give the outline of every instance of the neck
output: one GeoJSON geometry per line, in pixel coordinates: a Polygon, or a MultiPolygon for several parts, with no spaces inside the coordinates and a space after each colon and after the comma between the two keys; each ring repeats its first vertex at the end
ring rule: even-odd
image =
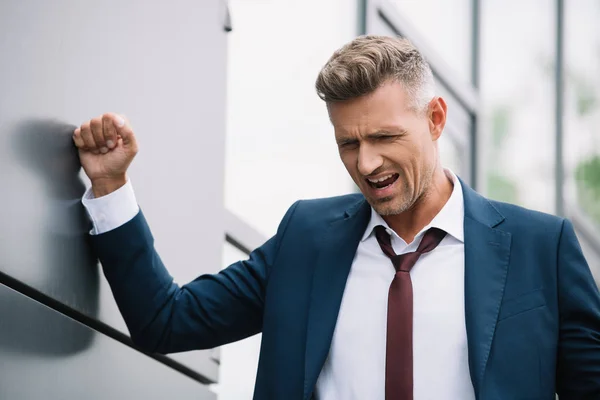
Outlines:
{"type": "Polygon", "coordinates": [[[450,177],[447,176],[444,170],[441,167],[436,169],[429,187],[423,195],[416,201],[412,207],[400,214],[392,215],[383,217],[387,224],[407,243],[411,243],[416,235],[428,224],[433,220],[436,215],[440,212],[450,197],[453,189],[453,183],[450,177]]]}

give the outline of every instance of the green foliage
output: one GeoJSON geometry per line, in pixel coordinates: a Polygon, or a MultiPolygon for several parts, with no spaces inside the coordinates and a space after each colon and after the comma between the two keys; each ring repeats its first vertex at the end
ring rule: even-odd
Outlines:
{"type": "Polygon", "coordinates": [[[600,155],[596,155],[591,158],[580,163],[577,167],[575,172],[578,196],[578,202],[582,209],[593,219],[595,223],[600,224],[600,155]]]}
{"type": "Polygon", "coordinates": [[[510,179],[500,173],[495,166],[498,165],[498,158],[501,153],[505,140],[510,133],[511,115],[512,111],[509,105],[499,105],[493,108],[491,116],[491,137],[492,135],[491,161],[493,166],[487,175],[487,193],[490,198],[500,201],[511,203],[518,203],[518,193],[516,184],[510,179]]]}
{"type": "Polygon", "coordinates": [[[490,172],[487,177],[488,193],[489,197],[496,200],[511,203],[517,203],[518,199],[518,191],[515,183],[511,180],[495,172],[490,172]]]}
{"type": "Polygon", "coordinates": [[[599,101],[598,96],[595,92],[595,87],[589,82],[582,80],[574,82],[574,86],[576,99],[576,106],[577,114],[582,117],[593,113],[598,105],[599,101]]]}
{"type": "Polygon", "coordinates": [[[509,131],[510,121],[510,115],[511,111],[508,106],[502,105],[494,108],[491,118],[492,122],[492,140],[494,148],[497,149],[502,145],[509,131]]]}

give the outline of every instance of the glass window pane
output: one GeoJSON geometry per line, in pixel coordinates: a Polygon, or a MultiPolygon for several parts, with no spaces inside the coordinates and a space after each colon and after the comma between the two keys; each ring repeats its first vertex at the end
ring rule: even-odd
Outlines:
{"type": "Polygon", "coordinates": [[[444,167],[452,170],[457,175],[468,182],[469,177],[468,172],[465,172],[466,168],[465,158],[463,149],[445,133],[444,133],[439,140],[440,158],[444,167]]]}
{"type": "Polygon", "coordinates": [[[555,154],[554,89],[555,3],[544,0],[486,0],[481,3],[481,94],[483,106],[483,118],[481,126],[483,156],[486,179],[486,192],[492,198],[551,213],[555,211],[555,154]]]}
{"type": "Polygon", "coordinates": [[[596,0],[565,1],[565,82],[564,139],[565,197],[567,208],[576,205],[600,233],[600,23],[600,1],[596,0]]]}
{"type": "Polygon", "coordinates": [[[472,0],[391,0],[399,13],[409,21],[427,42],[462,79],[466,83],[471,83],[471,75],[472,55],[471,51],[472,25],[472,0]]]}
{"type": "Polygon", "coordinates": [[[577,229],[577,225],[575,231],[581,246],[584,255],[592,273],[597,284],[600,285],[600,253],[598,250],[598,241],[592,232],[587,232],[593,235],[587,235],[583,232],[577,229]]]}
{"type": "MultiPolygon", "coordinates": [[[[470,172],[470,165],[468,162],[470,155],[469,151],[470,145],[470,136],[472,128],[472,119],[470,114],[461,104],[434,75],[436,87],[436,95],[443,97],[447,104],[448,108],[446,127],[439,143],[440,149],[440,155],[443,165],[449,168],[469,184],[470,172]]],[[[390,26],[388,22],[382,19],[378,19],[376,23],[369,28],[369,34],[375,34],[392,36],[396,36],[394,28],[390,26]]]]}
{"type": "Polygon", "coordinates": [[[319,71],[335,50],[356,36],[357,24],[357,8],[355,3],[342,0],[324,2],[320,0],[290,1],[261,1],[234,0],[229,2],[232,16],[233,30],[228,35],[229,56],[228,63],[227,122],[225,188],[225,206],[269,238],[275,231],[286,210],[298,199],[339,195],[353,192],[353,184],[340,159],[325,105],[316,94],[314,83],[319,71]]]}
{"type": "Polygon", "coordinates": [[[472,126],[472,116],[450,92],[446,88],[440,81],[436,79],[436,95],[440,96],[447,102],[447,120],[443,135],[440,139],[440,156],[442,160],[442,165],[451,169],[454,173],[458,175],[468,184],[473,185],[470,181],[470,156],[471,158],[470,149],[472,126]]]}

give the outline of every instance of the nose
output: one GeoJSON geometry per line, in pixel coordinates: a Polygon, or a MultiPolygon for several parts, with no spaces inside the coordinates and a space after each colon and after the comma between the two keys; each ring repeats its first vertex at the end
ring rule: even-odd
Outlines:
{"type": "Polygon", "coordinates": [[[371,174],[383,165],[383,157],[377,152],[375,148],[366,143],[362,143],[360,147],[359,152],[357,163],[358,170],[363,176],[367,176],[371,174]]]}

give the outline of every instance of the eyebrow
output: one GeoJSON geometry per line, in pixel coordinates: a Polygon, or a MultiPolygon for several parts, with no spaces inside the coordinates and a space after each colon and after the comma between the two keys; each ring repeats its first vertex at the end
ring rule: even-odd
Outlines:
{"type": "MultiPolygon", "coordinates": [[[[407,131],[401,127],[396,127],[393,132],[390,130],[383,129],[366,135],[366,139],[378,139],[387,137],[391,136],[406,135],[407,131]]],[[[358,139],[354,138],[341,138],[337,141],[338,145],[354,144],[358,142],[358,139]]]]}

